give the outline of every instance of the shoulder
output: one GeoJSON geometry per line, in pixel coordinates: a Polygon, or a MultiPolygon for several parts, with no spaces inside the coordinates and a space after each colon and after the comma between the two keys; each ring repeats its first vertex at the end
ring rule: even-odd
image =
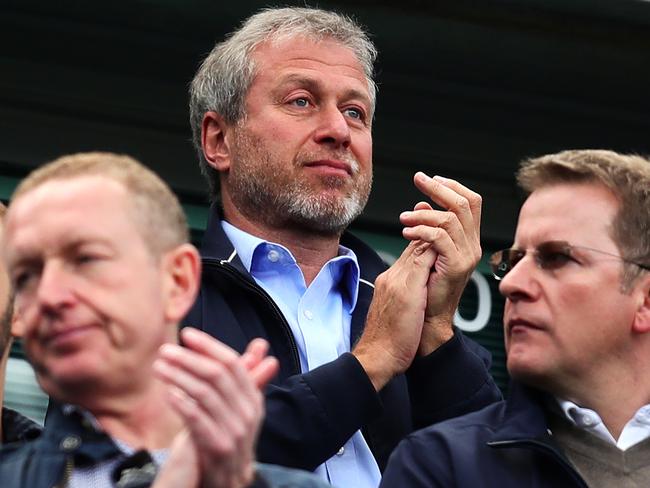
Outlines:
{"type": "Polygon", "coordinates": [[[259,463],[256,469],[259,476],[266,482],[269,487],[274,488],[331,488],[331,486],[323,480],[312,473],[305,471],[275,465],[259,463]]]}
{"type": "Polygon", "coordinates": [[[2,443],[22,442],[34,439],[40,435],[42,427],[34,421],[9,408],[3,407],[1,417],[3,438],[2,443]]]}
{"type": "Polygon", "coordinates": [[[480,465],[488,447],[486,442],[490,440],[492,435],[502,419],[505,401],[490,405],[479,411],[439,423],[412,433],[402,441],[391,455],[381,484],[382,488],[409,486],[409,488],[446,488],[456,486],[460,479],[477,481],[478,472],[469,473],[476,470],[476,466],[480,465]]]}

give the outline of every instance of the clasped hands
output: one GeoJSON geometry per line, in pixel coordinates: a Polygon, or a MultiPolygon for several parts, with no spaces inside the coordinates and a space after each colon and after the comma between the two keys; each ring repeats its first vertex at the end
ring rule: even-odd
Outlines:
{"type": "Polygon", "coordinates": [[[481,256],[480,237],[481,197],[456,181],[438,176],[431,178],[419,171],[414,177],[415,186],[442,210],[434,209],[430,203],[423,201],[417,204],[412,211],[403,212],[399,218],[404,227],[402,236],[411,241],[396,262],[376,279],[374,296],[368,315],[364,332],[352,351],[364,368],[375,388],[379,390],[394,376],[405,371],[410,365],[416,355],[427,355],[453,337],[453,317],[463,291],[481,256]]]}

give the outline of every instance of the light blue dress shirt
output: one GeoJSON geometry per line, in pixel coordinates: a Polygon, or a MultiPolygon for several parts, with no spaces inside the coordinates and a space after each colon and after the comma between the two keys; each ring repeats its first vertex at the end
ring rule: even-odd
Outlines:
{"type": "MultiPolygon", "coordinates": [[[[281,245],[262,240],[222,221],[222,227],[232,243],[242,263],[260,286],[270,295],[282,312],[292,331],[299,353],[301,368],[304,373],[335,359],[342,354],[350,351],[350,334],[351,316],[357,301],[360,273],[356,255],[349,249],[339,245],[339,254],[325,264],[308,288],[301,270],[289,250],[281,245]]],[[[381,477],[378,466],[361,432],[357,431],[341,448],[338,453],[317,468],[315,472],[337,487],[376,488],[379,484],[381,477]]]]}

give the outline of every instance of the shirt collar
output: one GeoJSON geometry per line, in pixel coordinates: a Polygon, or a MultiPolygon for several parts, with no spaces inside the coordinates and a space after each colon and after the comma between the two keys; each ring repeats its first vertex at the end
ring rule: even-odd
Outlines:
{"type": "MultiPolygon", "coordinates": [[[[354,311],[358,298],[360,271],[356,254],[349,248],[339,245],[338,255],[326,264],[335,282],[338,282],[342,293],[348,299],[350,312],[354,311]]],[[[287,248],[279,244],[267,241],[252,235],[223,220],[221,224],[226,235],[233,245],[235,251],[246,270],[252,274],[253,262],[259,254],[258,249],[262,249],[269,245],[283,250],[294,264],[296,260],[287,248]]]]}

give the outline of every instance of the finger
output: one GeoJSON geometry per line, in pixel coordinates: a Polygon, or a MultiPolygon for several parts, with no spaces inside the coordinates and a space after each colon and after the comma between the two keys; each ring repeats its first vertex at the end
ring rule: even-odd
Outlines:
{"type": "Polygon", "coordinates": [[[268,353],[269,345],[267,341],[261,338],[254,338],[248,345],[241,357],[244,364],[249,371],[262,361],[267,354],[268,353]]]}
{"type": "Polygon", "coordinates": [[[436,259],[436,271],[448,271],[454,268],[455,264],[462,259],[455,244],[447,232],[440,228],[425,226],[416,226],[403,229],[403,233],[407,239],[417,242],[423,242],[428,244],[431,250],[441,257],[436,259]],[[444,264],[444,270],[438,268],[444,264]]]}
{"type": "MultiPolygon", "coordinates": [[[[161,354],[161,357],[154,362],[154,372],[164,381],[179,388],[204,409],[209,412],[215,412],[219,410],[220,402],[225,401],[235,410],[248,408],[248,404],[256,398],[257,390],[252,379],[244,369],[244,375],[236,376],[230,369],[219,363],[211,360],[207,366],[196,367],[202,358],[195,359],[192,364],[193,368],[186,368],[183,361],[177,361],[178,357],[171,356],[176,360],[172,361],[167,359],[167,355],[161,354]],[[196,374],[197,369],[201,374],[196,374]]],[[[164,345],[162,349],[167,349],[164,345]]]]}
{"type": "Polygon", "coordinates": [[[170,388],[168,395],[168,399],[172,407],[183,419],[190,435],[200,452],[207,450],[213,454],[222,455],[228,453],[233,448],[230,429],[220,421],[227,418],[229,413],[225,406],[220,414],[207,416],[204,411],[196,405],[196,403],[181,390],[176,388],[170,388]]]}
{"type": "Polygon", "coordinates": [[[269,356],[265,358],[254,368],[250,372],[252,378],[255,385],[260,389],[264,388],[277,373],[279,370],[279,361],[274,357],[269,356]]]}
{"type": "Polygon", "coordinates": [[[420,201],[422,202],[418,202],[414,207],[414,210],[433,210],[433,208],[428,202],[420,201]]]}
{"type": "Polygon", "coordinates": [[[180,332],[183,345],[187,348],[203,355],[211,357],[227,364],[237,361],[240,356],[236,351],[208,334],[193,327],[185,327],[180,332]]]}
{"type": "Polygon", "coordinates": [[[481,195],[466,187],[456,180],[440,176],[434,177],[439,180],[443,185],[451,189],[468,200],[473,218],[476,223],[480,223],[481,219],[482,203],[482,199],[481,195]]]}
{"type": "Polygon", "coordinates": [[[435,203],[456,214],[465,232],[478,235],[480,227],[480,196],[472,192],[475,196],[472,205],[469,199],[449,186],[451,181],[440,177],[431,178],[419,171],[414,177],[414,181],[419,190],[431,198],[435,203]],[[478,199],[478,218],[475,218],[476,206],[477,206],[476,199],[478,199]]]}
{"type": "MultiPolygon", "coordinates": [[[[413,211],[408,211],[400,213],[400,219],[401,223],[408,227],[426,226],[444,229],[450,236],[458,250],[465,249],[469,246],[468,242],[468,238],[459,220],[457,215],[452,212],[435,210],[417,210],[413,211]]],[[[406,233],[404,237],[410,240],[416,234],[410,234],[406,233]]]]}
{"type": "Polygon", "coordinates": [[[174,366],[185,370],[191,374],[209,383],[213,383],[215,379],[219,378],[222,368],[226,368],[234,377],[240,388],[249,395],[254,394],[255,388],[250,381],[246,368],[240,356],[230,348],[221,348],[222,344],[212,337],[200,332],[201,336],[206,336],[202,349],[211,349],[211,355],[189,349],[194,345],[189,343],[186,347],[170,344],[165,344],[159,348],[159,357],[165,360],[174,366]]]}

